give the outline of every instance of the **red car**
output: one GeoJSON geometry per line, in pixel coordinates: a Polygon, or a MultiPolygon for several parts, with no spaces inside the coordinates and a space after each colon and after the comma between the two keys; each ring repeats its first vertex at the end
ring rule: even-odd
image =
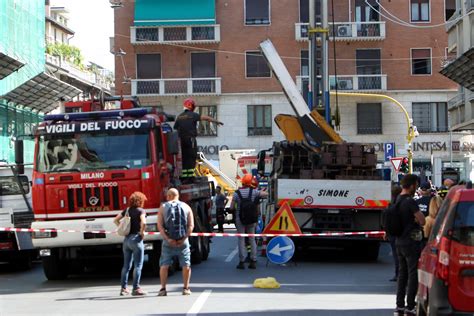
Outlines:
{"type": "Polygon", "coordinates": [[[474,190],[471,183],[468,190],[465,186],[455,186],[450,190],[441,206],[426,247],[422,251],[418,267],[419,285],[417,297],[417,307],[418,315],[474,315],[474,190]]]}

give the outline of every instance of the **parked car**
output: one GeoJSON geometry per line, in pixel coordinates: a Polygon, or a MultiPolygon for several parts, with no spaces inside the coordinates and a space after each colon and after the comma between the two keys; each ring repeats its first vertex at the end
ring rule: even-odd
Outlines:
{"type": "Polygon", "coordinates": [[[467,188],[463,186],[455,186],[448,193],[441,207],[426,246],[423,250],[420,259],[418,268],[419,284],[417,297],[418,307],[418,315],[474,315],[474,190],[471,183],[467,188]]]}

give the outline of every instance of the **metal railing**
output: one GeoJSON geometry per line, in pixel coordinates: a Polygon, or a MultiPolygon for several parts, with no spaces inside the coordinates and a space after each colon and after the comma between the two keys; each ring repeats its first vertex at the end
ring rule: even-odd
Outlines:
{"type": "Polygon", "coordinates": [[[203,25],[201,26],[184,26],[162,27],[131,27],[131,44],[149,44],[172,43],[215,43],[220,42],[220,25],[203,25]]]}
{"type": "MultiPolygon", "coordinates": [[[[383,91],[387,90],[387,75],[383,74],[377,75],[340,75],[337,77],[338,87],[338,91],[344,92],[351,91],[383,91]]],[[[309,82],[309,76],[297,76],[296,83],[300,90],[303,91],[303,85],[307,85],[309,82]]],[[[330,76],[330,90],[332,91],[336,90],[336,83],[335,76],[330,76]]]]}
{"type": "MultiPolygon", "coordinates": [[[[377,21],[375,22],[334,22],[335,30],[334,30],[331,22],[329,26],[330,39],[341,40],[339,41],[346,40],[381,40],[385,39],[386,33],[385,21],[377,21]]],[[[308,40],[309,30],[309,23],[295,23],[295,36],[297,41],[304,41],[308,40]]]]}
{"type": "Polygon", "coordinates": [[[183,95],[221,95],[221,78],[169,78],[167,79],[133,79],[131,87],[132,89],[132,95],[149,95],[163,96],[170,95],[168,96],[183,95]]]}
{"type": "Polygon", "coordinates": [[[465,93],[458,93],[457,95],[449,100],[448,99],[447,105],[448,103],[448,110],[452,109],[464,103],[465,97],[465,93]]]}
{"type": "Polygon", "coordinates": [[[50,64],[60,68],[65,72],[92,85],[96,85],[107,90],[111,90],[111,83],[104,77],[100,75],[93,72],[81,69],[69,62],[57,56],[53,56],[45,53],[46,63],[50,64]]]}

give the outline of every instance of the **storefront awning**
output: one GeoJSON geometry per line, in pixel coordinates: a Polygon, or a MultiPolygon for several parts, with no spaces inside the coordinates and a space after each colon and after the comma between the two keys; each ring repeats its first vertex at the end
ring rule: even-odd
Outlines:
{"type": "Polygon", "coordinates": [[[442,69],[440,72],[443,75],[454,81],[460,85],[474,92],[474,46],[472,48],[442,69]]]}
{"type": "Polygon", "coordinates": [[[0,80],[1,80],[12,73],[16,71],[25,65],[24,63],[23,63],[17,59],[0,52],[0,80]]]}
{"type": "Polygon", "coordinates": [[[165,0],[135,0],[135,17],[134,26],[164,26],[203,25],[216,24],[215,4],[215,0],[177,0],[173,1],[165,0]]]}
{"type": "Polygon", "coordinates": [[[8,101],[23,105],[33,109],[47,113],[58,107],[58,101],[63,100],[69,100],[81,93],[81,90],[54,77],[48,74],[43,72],[1,97],[8,101]]]}

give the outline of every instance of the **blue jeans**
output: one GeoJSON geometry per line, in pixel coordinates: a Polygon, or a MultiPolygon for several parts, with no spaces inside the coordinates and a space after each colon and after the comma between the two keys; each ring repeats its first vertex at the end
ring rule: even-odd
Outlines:
{"type": "Polygon", "coordinates": [[[122,288],[126,288],[128,283],[128,277],[132,264],[132,259],[134,264],[133,283],[133,290],[137,289],[141,286],[139,286],[143,264],[144,256],[144,244],[142,238],[139,234],[132,234],[125,237],[123,244],[124,263],[121,274],[121,284],[122,288]]]}

